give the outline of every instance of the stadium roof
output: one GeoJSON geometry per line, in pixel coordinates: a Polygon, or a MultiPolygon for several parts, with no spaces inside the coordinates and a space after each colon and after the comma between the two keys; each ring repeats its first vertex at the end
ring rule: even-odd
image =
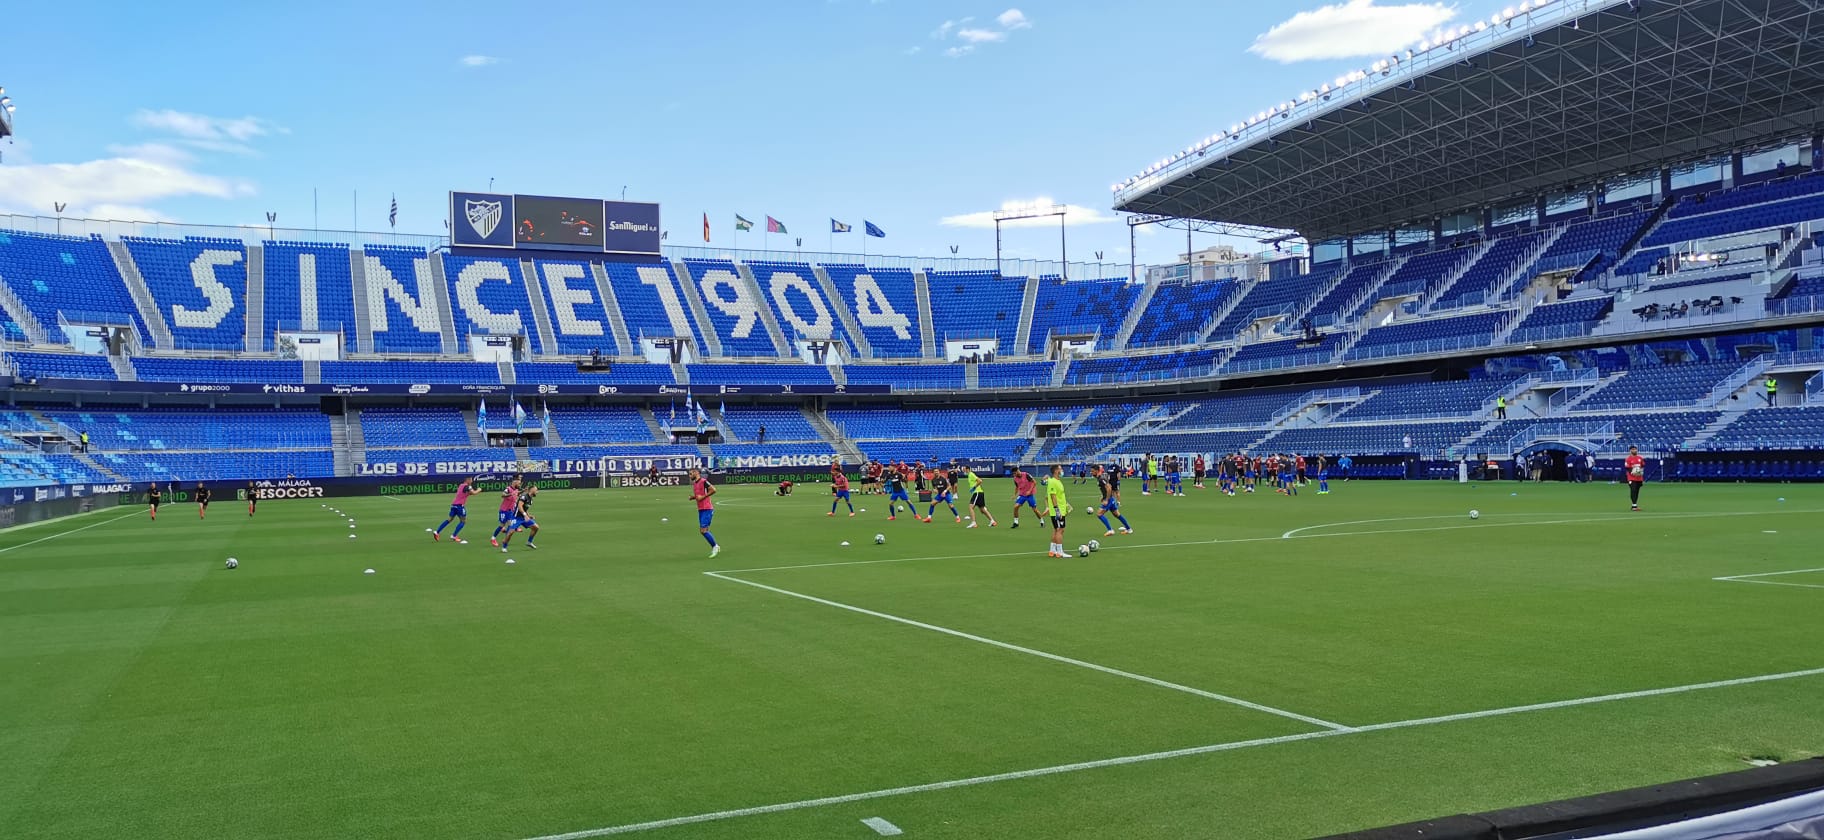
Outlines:
{"type": "Polygon", "coordinates": [[[1299,231],[1312,241],[1402,226],[1464,210],[1591,184],[1601,179],[1814,133],[1824,124],[1824,3],[1817,0],[1529,0],[1518,13],[1511,10],[1344,77],[1207,138],[1116,187],[1115,209],[1299,231]]]}

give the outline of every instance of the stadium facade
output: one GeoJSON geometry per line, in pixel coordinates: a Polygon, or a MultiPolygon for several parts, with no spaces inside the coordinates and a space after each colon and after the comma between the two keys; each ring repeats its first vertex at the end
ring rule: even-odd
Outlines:
{"type": "Polygon", "coordinates": [[[945,261],[668,250],[661,256],[451,247],[444,239],[220,229],[199,236],[12,216],[0,234],[0,328],[6,337],[1,485],[12,487],[498,473],[528,464],[575,475],[701,463],[732,470],[808,467],[833,459],[1080,461],[1159,453],[1352,454],[1366,476],[1456,476],[1459,461],[1542,464],[1556,477],[1591,455],[1604,464],[1632,444],[1653,453],[1664,478],[1798,480],[1824,477],[1824,351],[1815,340],[1824,315],[1823,55],[1803,33],[1821,13],[1805,2],[1561,2],[1529,5],[1321,87],[1186,149],[1116,187],[1117,209],[1304,235],[1309,254],[1275,253],[1137,281],[1122,271],[1024,276],[945,261]]]}

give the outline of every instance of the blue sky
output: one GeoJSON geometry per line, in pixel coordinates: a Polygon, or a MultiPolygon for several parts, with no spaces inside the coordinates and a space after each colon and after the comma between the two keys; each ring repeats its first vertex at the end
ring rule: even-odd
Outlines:
{"type": "MultiPolygon", "coordinates": [[[[710,213],[716,247],[733,246],[732,216],[778,217],[806,249],[827,247],[829,219],[880,224],[890,238],[868,242],[872,253],[992,256],[993,232],[980,220],[1003,204],[1044,198],[1072,205],[1071,256],[1126,262],[1128,232],[1110,210],[1108,185],[1201,137],[1442,27],[1488,17],[1501,3],[1369,0],[1263,3],[1203,0],[1028,2],[1021,0],[788,0],[782,3],[677,2],[491,3],[99,3],[74,16],[65,4],[28,0],[8,5],[0,82],[17,103],[17,144],[0,148],[0,210],[51,216],[53,200],[69,202],[68,215],[258,225],[274,210],[281,226],[312,227],[312,189],[322,230],[354,225],[358,190],[360,228],[384,229],[389,199],[398,195],[400,232],[441,233],[448,189],[485,189],[537,194],[619,197],[662,202],[671,244],[701,244],[701,214],[710,213]]],[[[1007,233],[1008,255],[1056,258],[1055,226],[1007,233]]],[[[1159,262],[1182,250],[1178,235],[1142,236],[1141,261],[1159,262]]],[[[860,248],[858,233],[835,237],[838,251],[860,248]]],[[[757,233],[741,235],[741,248],[762,244],[757,233]]]]}

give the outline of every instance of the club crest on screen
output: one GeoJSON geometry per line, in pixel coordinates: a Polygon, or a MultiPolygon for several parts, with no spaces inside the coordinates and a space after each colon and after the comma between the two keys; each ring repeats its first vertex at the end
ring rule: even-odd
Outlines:
{"type": "Polygon", "coordinates": [[[486,239],[494,232],[503,215],[502,201],[483,201],[470,199],[465,201],[465,213],[471,227],[480,238],[486,239]]]}

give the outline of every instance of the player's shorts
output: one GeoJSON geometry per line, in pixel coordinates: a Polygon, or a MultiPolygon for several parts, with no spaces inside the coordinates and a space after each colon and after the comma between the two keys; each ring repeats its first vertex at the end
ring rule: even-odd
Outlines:
{"type": "Polygon", "coordinates": [[[1014,500],[1016,507],[1025,506],[1029,506],[1036,507],[1036,500],[1034,495],[1017,495],[1014,500]]]}
{"type": "Polygon", "coordinates": [[[933,495],[933,503],[954,503],[955,498],[953,493],[945,492],[941,492],[933,495]]]}
{"type": "Polygon", "coordinates": [[[699,510],[699,524],[700,528],[706,528],[710,527],[713,517],[714,510],[699,510]]]}
{"type": "Polygon", "coordinates": [[[1115,512],[1119,510],[1120,505],[1118,500],[1111,499],[1104,502],[1100,505],[1101,510],[1108,512],[1115,512]]]}
{"type": "Polygon", "coordinates": [[[1199,480],[1202,480],[1205,476],[1205,470],[1194,470],[1194,477],[1199,480]]]}
{"type": "Polygon", "coordinates": [[[1250,470],[1244,473],[1244,477],[1248,479],[1254,479],[1257,477],[1255,471],[1250,470]]]}
{"type": "Polygon", "coordinates": [[[850,499],[850,490],[837,490],[833,492],[837,499],[850,499]]]}
{"type": "Polygon", "coordinates": [[[209,500],[203,499],[199,500],[199,504],[202,508],[206,509],[209,504],[209,500]]]}
{"type": "Polygon", "coordinates": [[[462,518],[466,519],[466,505],[451,505],[448,514],[449,518],[462,518]]]}
{"type": "Polygon", "coordinates": [[[981,492],[976,492],[971,495],[970,505],[973,507],[982,508],[987,508],[987,501],[985,493],[981,492]]]}
{"type": "Polygon", "coordinates": [[[537,527],[537,523],[535,519],[531,517],[516,519],[511,529],[516,530],[527,528],[537,527]]]}
{"type": "Polygon", "coordinates": [[[156,510],[161,504],[161,500],[149,500],[149,504],[152,509],[156,510]]]}
{"type": "Polygon", "coordinates": [[[508,510],[503,510],[498,512],[498,521],[500,525],[507,526],[511,524],[516,519],[514,511],[508,510]]]}
{"type": "Polygon", "coordinates": [[[910,501],[909,496],[905,490],[899,489],[891,492],[890,497],[890,501],[910,501]]]}
{"type": "Polygon", "coordinates": [[[1062,529],[1066,527],[1066,516],[1055,515],[1051,517],[1051,524],[1054,529],[1062,529]]]}

